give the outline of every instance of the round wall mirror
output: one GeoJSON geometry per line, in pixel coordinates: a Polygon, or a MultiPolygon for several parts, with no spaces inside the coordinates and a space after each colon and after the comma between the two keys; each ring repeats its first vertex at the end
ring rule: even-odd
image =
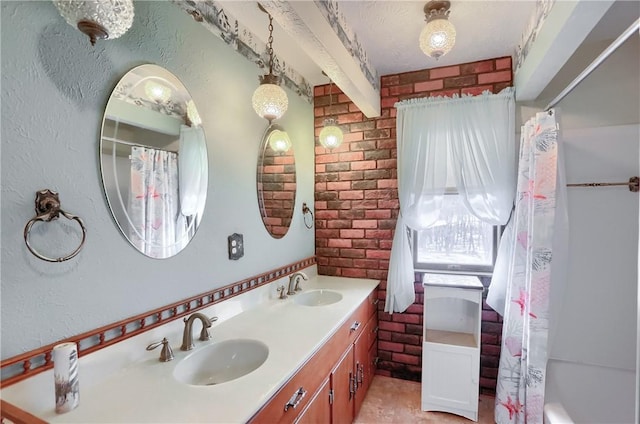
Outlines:
{"type": "Polygon", "coordinates": [[[160,66],[148,64],[133,68],[118,82],[109,99],[103,119],[100,146],[100,158],[103,187],[112,214],[123,235],[140,252],[152,258],[161,259],[173,256],[185,248],[194,235],[201,221],[205,205],[208,180],[208,163],[205,136],[195,104],[185,87],[175,75],[160,66]]]}
{"type": "Polygon", "coordinates": [[[257,181],[258,201],[261,215],[264,225],[271,236],[275,238],[282,238],[287,232],[291,223],[295,203],[296,183],[295,158],[291,142],[284,128],[276,124],[272,124],[267,129],[263,137],[257,167],[257,181]]]}

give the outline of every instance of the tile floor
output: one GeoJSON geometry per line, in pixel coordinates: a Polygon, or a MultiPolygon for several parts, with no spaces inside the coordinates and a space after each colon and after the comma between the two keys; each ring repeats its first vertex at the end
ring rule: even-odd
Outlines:
{"type": "MultiPolygon", "coordinates": [[[[474,422],[465,418],[451,414],[439,412],[422,412],[421,407],[421,383],[375,375],[355,423],[360,424],[391,424],[438,423],[449,424],[462,423],[471,424],[474,422]]],[[[479,415],[478,424],[493,424],[494,397],[482,395],[479,402],[479,415]]]]}

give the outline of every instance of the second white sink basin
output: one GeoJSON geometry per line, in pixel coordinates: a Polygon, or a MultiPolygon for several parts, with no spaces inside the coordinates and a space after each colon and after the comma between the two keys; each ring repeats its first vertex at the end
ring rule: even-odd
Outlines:
{"type": "Polygon", "coordinates": [[[266,361],[269,351],[268,346],[259,341],[246,339],[234,339],[211,344],[198,348],[191,354],[183,359],[176,367],[173,374],[178,381],[191,385],[215,385],[234,380],[248,374],[258,368],[266,361]]]}
{"type": "Polygon", "coordinates": [[[320,289],[301,293],[294,296],[293,299],[295,303],[306,306],[323,306],[332,304],[340,301],[343,297],[341,293],[329,290],[320,289]]]}

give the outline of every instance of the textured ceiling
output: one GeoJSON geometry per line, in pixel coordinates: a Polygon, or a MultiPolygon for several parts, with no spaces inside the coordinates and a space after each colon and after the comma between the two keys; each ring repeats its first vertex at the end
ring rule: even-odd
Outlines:
{"type": "Polygon", "coordinates": [[[425,24],[423,9],[426,1],[339,1],[337,5],[368,54],[369,59],[380,75],[384,75],[475,61],[495,57],[512,55],[535,8],[535,0],[507,1],[458,1],[452,0],[451,6],[450,20],[456,28],[456,44],[452,51],[437,61],[424,55],[418,46],[418,37],[425,24]]]}

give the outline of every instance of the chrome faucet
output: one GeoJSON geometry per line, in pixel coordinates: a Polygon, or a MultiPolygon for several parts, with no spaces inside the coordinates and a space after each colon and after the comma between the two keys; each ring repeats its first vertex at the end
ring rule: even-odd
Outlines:
{"type": "Polygon", "coordinates": [[[308,276],[304,273],[299,271],[290,275],[290,277],[287,295],[294,295],[296,291],[301,291],[302,289],[299,284],[300,284],[300,278],[301,278],[306,281],[308,280],[308,276]]]}
{"type": "Polygon", "coordinates": [[[196,319],[200,319],[202,323],[203,327],[200,336],[199,340],[204,341],[208,340],[212,337],[209,334],[207,329],[211,327],[213,321],[217,320],[217,317],[211,318],[206,317],[204,314],[196,312],[191,315],[187,318],[184,318],[185,325],[183,335],[183,339],[181,347],[181,350],[185,351],[192,350],[194,347],[192,332],[193,323],[196,319]]]}

